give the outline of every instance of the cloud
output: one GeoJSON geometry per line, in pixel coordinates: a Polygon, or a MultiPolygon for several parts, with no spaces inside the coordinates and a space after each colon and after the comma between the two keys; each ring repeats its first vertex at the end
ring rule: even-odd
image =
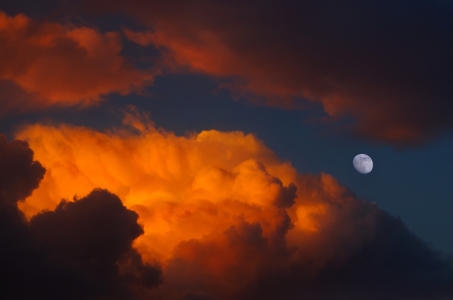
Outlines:
{"type": "Polygon", "coordinates": [[[159,285],[161,281],[161,270],[154,264],[145,264],[139,254],[132,247],[133,241],[144,231],[137,221],[138,215],[134,212],[126,209],[119,198],[105,190],[95,190],[75,202],[61,201],[55,210],[44,211],[35,216],[28,222],[17,207],[17,202],[30,195],[42,179],[45,170],[39,162],[33,160],[33,153],[26,142],[20,141],[7,142],[5,135],[0,135],[0,240],[1,246],[0,279],[2,283],[0,294],[1,299],[34,299],[38,298],[55,299],[109,299],[120,298],[135,299],[136,294],[159,285]]]}
{"type": "Polygon", "coordinates": [[[151,29],[144,31],[125,30],[129,39],[143,46],[153,46],[163,51],[165,61],[172,69],[206,73],[220,79],[230,78],[226,85],[235,96],[286,108],[297,107],[301,98],[322,104],[330,120],[352,117],[356,120],[354,129],[358,134],[395,145],[412,145],[425,142],[453,128],[448,112],[452,110],[451,72],[452,66],[450,37],[453,33],[452,4],[445,1],[388,1],[372,2],[354,1],[341,5],[332,1],[245,1],[179,1],[153,2],[137,0],[129,1],[98,1],[86,4],[100,13],[107,11],[120,11],[138,18],[151,29]]]}
{"type": "Polygon", "coordinates": [[[0,59],[0,76],[1,98],[0,113],[15,111],[45,108],[51,106],[85,106],[95,104],[102,100],[105,95],[112,93],[127,94],[140,91],[144,86],[152,81],[153,77],[150,72],[138,69],[125,59],[121,54],[122,47],[120,34],[113,32],[100,33],[97,29],[85,26],[63,25],[46,21],[35,21],[22,14],[10,16],[0,11],[0,41],[2,48],[0,59]]]}
{"type": "Polygon", "coordinates": [[[33,160],[33,151],[31,150],[26,142],[17,140],[9,143],[8,142],[5,135],[0,134],[0,198],[2,203],[6,203],[14,206],[18,201],[23,200],[32,193],[32,191],[38,187],[39,183],[44,176],[45,170],[39,162],[33,160]]]}
{"type": "Polygon", "coordinates": [[[0,242],[2,246],[0,249],[0,279],[2,282],[2,287],[0,290],[0,296],[10,296],[15,291],[20,290],[20,283],[25,273],[30,272],[35,253],[29,250],[33,248],[32,239],[27,227],[24,222],[24,217],[21,212],[17,209],[17,202],[26,199],[38,185],[43,176],[45,170],[40,163],[33,161],[33,153],[26,142],[20,141],[8,142],[5,135],[0,134],[0,242]]]}
{"type": "Polygon", "coordinates": [[[49,253],[47,266],[50,270],[41,280],[58,283],[57,287],[53,287],[49,290],[43,290],[43,294],[49,294],[56,298],[63,298],[67,295],[80,298],[89,295],[96,298],[132,297],[129,285],[140,287],[156,287],[160,282],[161,271],[149,265],[143,265],[140,255],[132,247],[132,242],[143,233],[143,229],[137,224],[138,215],[124,207],[118,197],[104,190],[94,190],[89,195],[74,202],[62,201],[54,211],[44,212],[31,219],[30,226],[42,249],[49,253]]]}
{"type": "Polygon", "coordinates": [[[104,188],[118,195],[127,209],[135,211],[139,216],[138,222],[143,225],[144,234],[135,239],[134,247],[146,263],[158,262],[162,266],[163,282],[158,288],[145,291],[143,297],[162,299],[292,299],[296,298],[325,299],[431,299],[453,296],[453,270],[449,261],[414,236],[400,220],[389,215],[374,204],[359,199],[328,174],[315,175],[298,173],[289,162],[283,162],[255,136],[238,132],[222,132],[211,130],[180,137],[157,127],[132,110],[125,119],[125,126],[106,132],[66,125],[54,126],[37,124],[26,126],[16,136],[29,142],[37,157],[48,171],[38,189],[19,206],[29,219],[44,209],[54,209],[62,198],[67,198],[75,194],[84,194],[96,187],[104,188]]]}

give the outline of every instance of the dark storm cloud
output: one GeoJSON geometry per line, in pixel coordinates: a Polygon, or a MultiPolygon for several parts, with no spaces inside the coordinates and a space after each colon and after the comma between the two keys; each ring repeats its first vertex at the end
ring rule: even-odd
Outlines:
{"type": "Polygon", "coordinates": [[[15,299],[14,294],[21,289],[21,283],[24,278],[24,274],[33,273],[37,257],[37,253],[31,249],[34,247],[31,235],[21,213],[17,208],[17,202],[24,199],[31,194],[33,190],[37,187],[43,176],[45,169],[37,162],[33,161],[33,153],[26,142],[20,141],[14,141],[9,143],[4,135],[0,133],[0,250],[0,298],[5,299],[15,299]]]}
{"type": "Polygon", "coordinates": [[[45,170],[39,162],[33,161],[33,151],[31,150],[26,142],[17,140],[9,143],[8,142],[5,135],[0,134],[0,203],[8,205],[15,205],[19,200],[23,200],[32,193],[32,191],[38,187],[39,183],[44,176],[45,170]]]}
{"type": "Polygon", "coordinates": [[[372,242],[366,244],[353,254],[344,262],[332,261],[318,269],[314,267],[316,261],[307,260],[292,266],[290,272],[284,273],[265,273],[252,285],[251,294],[243,299],[295,299],[299,298],[318,299],[419,299],[453,299],[453,270],[450,262],[430,248],[410,232],[400,220],[378,211],[378,218],[372,242]]]}
{"type": "Polygon", "coordinates": [[[326,0],[320,1],[207,1],[203,0],[185,1],[107,1],[89,1],[88,6],[100,13],[119,11],[138,17],[151,28],[148,32],[125,31],[130,39],[144,46],[152,45],[163,50],[166,62],[173,68],[184,67],[196,72],[203,72],[220,78],[233,76],[240,79],[227,84],[234,94],[278,106],[293,107],[299,97],[322,103],[326,112],[333,118],[352,116],[357,120],[354,130],[373,139],[398,145],[422,143],[433,138],[445,130],[450,131],[453,127],[452,117],[453,43],[453,4],[449,1],[410,1],[406,0],[388,1],[364,1],[358,0],[343,2],[326,0]]]}
{"type": "Polygon", "coordinates": [[[55,211],[45,212],[34,217],[30,222],[31,228],[41,247],[49,254],[47,258],[50,271],[44,280],[57,283],[58,288],[44,291],[57,298],[64,298],[67,294],[78,297],[93,296],[113,298],[129,298],[128,289],[130,284],[152,288],[158,285],[160,281],[160,271],[150,266],[144,266],[139,255],[131,246],[134,239],[143,234],[143,230],[137,223],[138,215],[134,212],[126,209],[118,197],[104,190],[95,190],[87,196],[75,202],[62,201],[55,211]]]}
{"type": "MultiPolygon", "coordinates": [[[[185,299],[242,299],[246,300],[261,299],[354,299],[358,300],[369,299],[381,300],[452,299],[453,295],[453,271],[451,263],[412,234],[401,221],[378,209],[370,208],[370,204],[363,203],[354,209],[356,214],[364,214],[357,219],[373,219],[374,228],[369,241],[358,235],[351,241],[345,240],[332,250],[340,254],[335,258],[322,261],[324,249],[319,249],[319,254],[307,256],[304,249],[289,249],[285,252],[277,251],[275,247],[264,238],[259,224],[243,223],[224,232],[224,236],[216,239],[205,238],[201,240],[193,240],[181,243],[177,248],[166,272],[170,287],[182,290],[189,289],[185,294],[185,299]],[[218,256],[231,263],[227,267],[220,265],[216,267],[222,270],[221,274],[205,275],[212,272],[210,262],[218,260],[218,256]],[[361,244],[343,261],[341,257],[343,252],[347,252],[352,242],[361,244]]],[[[324,239],[336,239],[335,235],[343,236],[344,224],[336,224],[336,228],[322,234],[324,239]]],[[[329,241],[324,245],[334,247],[329,241]]],[[[286,235],[288,228],[280,233],[286,235]]],[[[368,231],[358,227],[358,231],[368,231]]],[[[308,243],[318,242],[307,240],[308,243]]],[[[352,221],[358,226],[358,221],[352,221]]]]}
{"type": "Polygon", "coordinates": [[[0,299],[133,299],[141,290],[158,286],[161,281],[161,269],[143,263],[141,257],[132,247],[132,241],[144,232],[137,222],[138,215],[124,207],[118,197],[104,190],[95,190],[85,197],[75,202],[62,201],[54,211],[44,212],[36,216],[28,223],[17,207],[17,201],[24,199],[37,187],[45,171],[39,162],[33,161],[33,153],[26,142],[16,141],[8,143],[2,134],[0,140],[0,279],[2,283],[0,289],[0,299]]]}

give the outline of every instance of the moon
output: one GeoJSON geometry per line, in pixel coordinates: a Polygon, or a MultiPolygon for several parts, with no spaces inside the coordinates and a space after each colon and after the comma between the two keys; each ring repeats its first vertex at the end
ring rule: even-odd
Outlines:
{"type": "Polygon", "coordinates": [[[362,174],[366,174],[371,172],[373,168],[373,162],[371,158],[368,155],[364,154],[359,154],[355,156],[353,160],[353,165],[356,170],[360,173],[362,174]]]}

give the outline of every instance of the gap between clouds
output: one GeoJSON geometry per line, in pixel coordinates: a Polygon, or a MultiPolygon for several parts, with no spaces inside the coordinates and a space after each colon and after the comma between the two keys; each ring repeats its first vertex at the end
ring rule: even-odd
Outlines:
{"type": "Polygon", "coordinates": [[[324,121],[332,121],[352,117],[356,122],[349,128],[361,136],[396,146],[411,146],[426,143],[453,128],[449,112],[453,110],[451,89],[452,49],[450,38],[453,34],[452,4],[445,1],[355,1],[341,5],[328,0],[315,2],[209,1],[204,0],[153,2],[137,0],[125,1],[96,1],[75,5],[82,12],[103,15],[113,12],[138,19],[148,30],[143,31],[125,30],[125,35],[132,41],[145,47],[151,45],[160,51],[156,67],[159,71],[145,71],[136,68],[121,55],[120,33],[101,33],[93,28],[63,25],[47,22],[36,22],[22,15],[12,17],[1,14],[1,41],[4,45],[0,75],[3,94],[2,110],[35,108],[57,104],[61,106],[94,104],[110,93],[128,94],[144,89],[162,69],[168,72],[203,73],[209,75],[231,91],[232,96],[279,107],[296,108],[299,100],[304,99],[321,103],[328,116],[324,121]]]}

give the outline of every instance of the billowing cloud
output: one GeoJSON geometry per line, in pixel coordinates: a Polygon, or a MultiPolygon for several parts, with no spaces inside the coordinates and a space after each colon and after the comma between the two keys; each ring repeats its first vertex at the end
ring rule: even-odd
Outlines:
{"type": "Polygon", "coordinates": [[[21,289],[21,282],[24,278],[23,274],[30,272],[30,268],[35,261],[33,256],[37,254],[30,250],[34,248],[31,236],[25,223],[23,214],[17,208],[17,202],[26,199],[38,185],[45,171],[41,164],[33,160],[33,153],[25,142],[18,141],[8,142],[5,135],[0,134],[0,240],[2,247],[0,247],[0,279],[2,282],[2,288],[0,288],[0,296],[5,299],[9,298],[21,289]]]}
{"type": "MultiPolygon", "coordinates": [[[[58,214],[67,204],[58,204],[60,199],[85,194],[98,186],[117,194],[127,208],[137,213],[144,232],[133,244],[145,263],[158,263],[162,266],[163,283],[158,288],[145,290],[141,296],[160,299],[292,299],[297,298],[320,299],[429,299],[453,296],[453,270],[448,261],[409,232],[402,222],[384,212],[374,204],[359,199],[328,174],[314,175],[298,173],[288,162],[283,162],[255,136],[238,132],[221,132],[212,130],[181,137],[157,128],[146,119],[132,112],[125,119],[125,126],[108,132],[99,132],[88,128],[69,126],[29,125],[17,133],[17,137],[29,142],[40,162],[48,170],[40,186],[20,207],[33,224],[33,216],[43,210],[57,208],[54,214],[58,214]]],[[[133,221],[110,229],[121,231],[131,238],[128,225],[133,221]]],[[[133,215],[124,213],[125,220],[133,215]]],[[[69,244],[71,239],[62,239],[69,244]]]]}
{"type": "Polygon", "coordinates": [[[32,218],[30,224],[32,232],[39,243],[40,248],[49,253],[46,266],[48,270],[45,274],[41,274],[41,281],[57,282],[59,286],[41,290],[44,294],[48,294],[55,298],[66,298],[65,294],[77,298],[89,297],[109,299],[117,297],[130,298],[143,287],[147,288],[156,287],[161,281],[161,274],[160,270],[149,265],[144,265],[140,256],[132,247],[132,242],[144,232],[137,222],[138,215],[134,212],[126,209],[118,197],[104,190],[95,190],[88,195],[74,202],[62,201],[54,211],[43,212],[32,218]]]}
{"type": "Polygon", "coordinates": [[[145,264],[137,251],[132,248],[133,241],[144,232],[142,228],[137,222],[138,214],[125,208],[119,198],[105,190],[95,190],[75,202],[61,201],[55,210],[42,212],[27,222],[17,206],[17,202],[23,200],[36,188],[43,177],[45,170],[39,162],[33,160],[33,152],[24,141],[8,142],[4,135],[0,135],[0,241],[0,279],[2,283],[0,290],[0,299],[107,299],[120,298],[135,299],[137,295],[161,284],[161,270],[153,264],[145,264]]]}
{"type": "Polygon", "coordinates": [[[10,143],[7,140],[5,135],[0,134],[0,196],[2,203],[7,203],[14,206],[18,201],[23,200],[32,193],[32,191],[38,187],[39,183],[44,176],[45,170],[39,162],[33,160],[33,151],[31,150],[26,142],[16,140],[10,143]]]}
{"type": "Polygon", "coordinates": [[[91,105],[101,100],[103,96],[112,93],[127,94],[141,90],[145,84],[151,82],[152,77],[151,73],[136,68],[121,55],[122,48],[120,34],[113,32],[101,33],[97,29],[85,26],[65,25],[44,21],[35,21],[22,14],[9,16],[0,10],[0,42],[2,46],[0,50],[0,114],[8,111],[33,109],[57,105],[62,106],[91,105]]]}
{"type": "Polygon", "coordinates": [[[451,84],[453,63],[450,55],[453,51],[451,40],[453,34],[452,5],[447,1],[354,1],[340,4],[333,1],[207,1],[203,0],[183,1],[108,1],[98,0],[88,4],[102,12],[114,10],[138,16],[151,30],[138,32],[126,29],[127,36],[133,41],[144,46],[151,45],[163,51],[166,63],[171,67],[205,73],[218,78],[235,78],[226,85],[234,95],[283,107],[295,107],[301,98],[321,103],[326,113],[334,120],[344,117],[354,117],[357,122],[354,128],[359,133],[378,140],[400,145],[424,142],[453,127],[449,112],[453,110],[451,84]]]}

